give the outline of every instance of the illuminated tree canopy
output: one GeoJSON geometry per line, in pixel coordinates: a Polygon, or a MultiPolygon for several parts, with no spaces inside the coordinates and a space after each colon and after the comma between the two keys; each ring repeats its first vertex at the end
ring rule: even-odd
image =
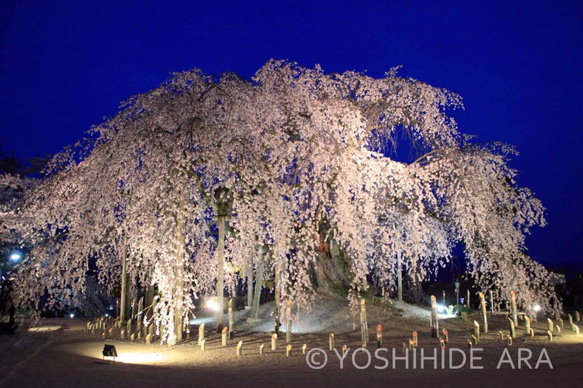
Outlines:
{"type": "Polygon", "coordinates": [[[57,299],[73,302],[84,297],[87,270],[94,267],[101,283],[112,289],[120,283],[122,257],[126,256],[131,281],[137,285],[156,284],[160,298],[156,306],[155,321],[167,328],[162,339],[173,343],[175,316],[186,317],[194,309],[193,297],[216,293],[217,271],[215,226],[218,194],[228,197],[230,204],[225,252],[227,288],[233,292],[237,278],[248,265],[256,268],[263,258],[268,278],[278,269],[282,277],[278,285],[282,300],[291,300],[302,312],[311,308],[315,291],[313,274],[322,245],[321,224],[328,225],[324,241],[334,240],[350,257],[351,281],[349,299],[352,303],[371,283],[380,288],[393,288],[397,271],[405,268],[423,277],[436,271],[458,243],[463,245],[471,274],[482,291],[495,287],[505,299],[513,289],[524,306],[536,300],[547,312],[558,306],[545,269],[525,256],[525,236],[531,227],[545,224],[543,206],[528,189],[516,186],[515,171],[506,164],[514,149],[500,144],[475,144],[445,112],[462,107],[460,97],[446,90],[401,77],[392,70],[379,80],[356,72],[326,74],[318,67],[311,69],[286,61],[270,61],[249,81],[231,73],[208,76],[197,70],[178,73],[153,91],[131,98],[117,115],[92,129],[92,138],[60,153],[52,160],[49,177],[31,191],[19,211],[20,231],[32,248],[20,270],[23,300],[36,301],[46,290],[57,299]],[[420,151],[420,157],[410,164],[394,160],[386,150],[397,145],[403,134],[420,151]]]}

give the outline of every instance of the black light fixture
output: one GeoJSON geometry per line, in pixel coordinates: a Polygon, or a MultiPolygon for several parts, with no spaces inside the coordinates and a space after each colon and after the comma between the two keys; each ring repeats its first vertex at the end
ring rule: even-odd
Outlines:
{"type": "Polygon", "coordinates": [[[103,350],[102,355],[103,353],[103,359],[105,359],[105,357],[113,357],[113,358],[115,362],[115,358],[119,356],[118,355],[116,349],[114,345],[111,345],[105,344],[103,350]]]}

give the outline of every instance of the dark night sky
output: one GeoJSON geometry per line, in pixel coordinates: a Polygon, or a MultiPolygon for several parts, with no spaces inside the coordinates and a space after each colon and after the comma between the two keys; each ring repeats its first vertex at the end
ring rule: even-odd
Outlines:
{"type": "Polygon", "coordinates": [[[356,69],[378,77],[394,66],[403,65],[399,73],[461,94],[467,110],[454,113],[463,132],[476,134],[481,142],[498,140],[515,145],[521,153],[510,164],[520,171],[519,184],[531,188],[547,207],[548,226],[534,231],[528,242],[531,256],[549,266],[583,267],[583,205],[581,141],[583,94],[583,4],[580,0],[538,1],[388,1],[272,1],[261,2],[199,1],[26,1],[4,0],[0,2],[0,134],[6,153],[14,150],[19,158],[53,153],[83,137],[84,131],[116,112],[120,102],[135,94],[147,92],[169,77],[169,73],[197,67],[210,74],[230,70],[249,77],[270,58],[287,58],[309,67],[319,62],[327,73],[356,69]]]}

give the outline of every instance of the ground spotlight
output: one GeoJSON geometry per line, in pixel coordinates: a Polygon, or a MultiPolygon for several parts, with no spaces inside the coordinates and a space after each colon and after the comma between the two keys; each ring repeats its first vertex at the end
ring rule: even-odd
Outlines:
{"type": "Polygon", "coordinates": [[[112,357],[115,362],[115,358],[119,356],[118,355],[116,349],[114,345],[111,345],[105,344],[102,352],[103,358],[104,360],[106,356],[107,357],[112,357]]]}

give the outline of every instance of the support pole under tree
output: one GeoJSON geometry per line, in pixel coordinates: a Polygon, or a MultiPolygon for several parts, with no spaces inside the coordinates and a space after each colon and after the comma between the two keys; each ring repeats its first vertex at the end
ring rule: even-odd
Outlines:
{"type": "Polygon", "coordinates": [[[120,308],[119,313],[120,321],[125,322],[129,314],[129,307],[128,298],[129,294],[128,285],[127,262],[127,248],[126,235],[124,231],[121,255],[122,257],[122,270],[121,287],[120,304],[120,308]]]}
{"type": "Polygon", "coordinates": [[[438,324],[438,316],[437,312],[436,299],[434,295],[432,295],[431,298],[431,323],[430,321],[431,329],[431,337],[433,338],[437,338],[438,336],[439,329],[438,324]]]}
{"type": "Polygon", "coordinates": [[[184,276],[185,239],[186,227],[186,220],[184,208],[184,200],[181,198],[179,203],[176,224],[177,255],[176,264],[174,270],[175,277],[174,292],[174,329],[175,341],[179,341],[183,339],[183,333],[184,329],[183,324],[184,282],[183,278],[184,276]]]}
{"type": "Polygon", "coordinates": [[[290,343],[291,342],[292,332],[292,304],[291,300],[288,299],[286,305],[286,343],[290,343]]]}
{"type": "Polygon", "coordinates": [[[459,279],[456,279],[454,284],[455,288],[456,298],[456,315],[460,316],[459,301],[460,282],[459,279]]]}
{"type": "Polygon", "coordinates": [[[147,309],[146,315],[148,319],[152,318],[154,311],[153,305],[154,303],[154,299],[155,289],[153,284],[151,284],[152,280],[150,275],[149,281],[147,282],[145,294],[145,301],[146,307],[150,306],[152,306],[147,309]]]}
{"type": "Polygon", "coordinates": [[[493,291],[491,290],[489,290],[489,296],[491,308],[491,313],[494,314],[494,304],[493,291]]]}
{"type": "Polygon", "coordinates": [[[487,310],[485,301],[485,297],[483,293],[481,291],[479,294],[481,308],[482,316],[482,322],[483,332],[485,333],[489,332],[488,331],[487,310]]]}
{"type": "Polygon", "coordinates": [[[143,321],[142,316],[143,318],[144,302],[144,296],[142,295],[139,299],[137,305],[136,313],[136,317],[137,321],[141,323],[143,321]]]}
{"type": "Polygon", "coordinates": [[[369,337],[368,326],[366,308],[366,303],[364,298],[362,298],[360,302],[360,312],[361,334],[361,341],[364,345],[365,344],[369,342],[369,337]]]}
{"type": "Polygon", "coordinates": [[[253,303],[251,315],[252,320],[259,320],[259,309],[261,294],[262,281],[263,277],[264,260],[264,256],[262,253],[259,263],[257,267],[257,271],[255,279],[255,287],[253,303]]]}
{"type": "Polygon", "coordinates": [[[275,318],[275,333],[279,335],[279,329],[281,325],[280,319],[281,297],[281,267],[279,258],[276,254],[275,261],[275,312],[274,310],[275,318]]]}
{"type": "Polygon", "coordinates": [[[233,301],[231,297],[228,302],[228,310],[229,324],[228,333],[229,339],[233,339],[234,335],[234,326],[233,307],[233,301]]]}
{"type": "Polygon", "coordinates": [[[252,307],[253,303],[253,267],[251,263],[247,265],[246,269],[247,275],[246,273],[247,281],[247,303],[246,308],[250,309],[252,307]]]}
{"type": "Polygon", "coordinates": [[[131,313],[129,319],[135,320],[137,318],[136,316],[138,309],[138,300],[137,295],[138,291],[135,286],[131,294],[133,295],[131,299],[131,313]]]}
{"type": "Polygon", "coordinates": [[[219,333],[222,331],[223,325],[224,301],[224,221],[225,215],[219,213],[218,218],[219,227],[218,248],[218,266],[217,289],[217,297],[218,307],[216,325],[216,332],[219,333]]]}
{"type": "Polygon", "coordinates": [[[214,190],[214,193],[218,219],[218,227],[219,231],[218,242],[217,266],[218,270],[217,275],[217,298],[218,306],[216,326],[216,332],[221,334],[223,326],[224,302],[224,254],[225,232],[225,220],[231,211],[232,199],[230,190],[225,187],[220,187],[214,190]]]}
{"type": "Polygon", "coordinates": [[[398,255],[397,264],[397,297],[398,301],[403,301],[403,285],[402,266],[401,255],[398,255]]]}
{"type": "Polygon", "coordinates": [[[511,317],[514,323],[515,328],[517,325],[518,327],[517,309],[516,300],[516,295],[514,291],[511,291],[511,317]]]}

